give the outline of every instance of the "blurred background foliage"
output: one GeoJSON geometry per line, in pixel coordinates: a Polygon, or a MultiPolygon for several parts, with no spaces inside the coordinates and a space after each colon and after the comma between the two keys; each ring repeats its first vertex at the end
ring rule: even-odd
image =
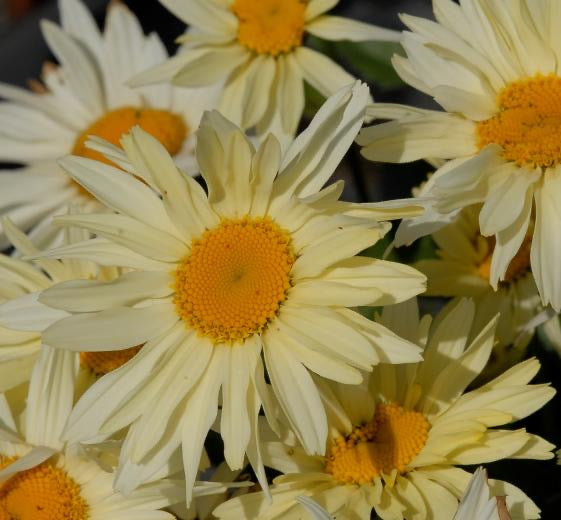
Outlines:
{"type": "MultiPolygon", "coordinates": [[[[41,37],[38,24],[42,18],[58,20],[55,0],[0,0],[0,81],[23,86],[38,76],[43,62],[52,58],[41,37]]],[[[403,52],[399,45],[387,43],[326,42],[309,36],[307,44],[328,55],[370,85],[375,101],[403,103],[434,109],[434,102],[403,83],[391,67],[391,55],[403,52]]],[[[358,201],[377,201],[410,196],[411,188],[419,184],[431,169],[430,165],[421,161],[404,165],[372,163],[361,158],[358,148],[353,146],[335,176],[346,181],[344,199],[358,201]]],[[[536,502],[542,510],[542,517],[547,520],[561,518],[561,467],[553,460],[544,462],[536,461],[510,460],[488,465],[489,477],[508,480],[524,489],[536,502]]],[[[394,29],[402,29],[398,14],[402,12],[431,18],[431,0],[342,0],[335,10],[339,14],[394,29]]],[[[175,50],[174,40],[184,29],[183,24],[166,11],[156,0],[124,0],[140,19],[145,31],[158,31],[171,53],[175,50]]],[[[561,446],[561,396],[557,395],[546,407],[520,423],[514,424],[515,429],[523,427],[561,446]]],[[[561,388],[561,362],[558,354],[536,336],[529,347],[528,356],[536,356],[542,361],[542,369],[535,383],[552,382],[555,388],[561,388]]],[[[389,259],[409,263],[417,259],[435,257],[435,248],[432,239],[427,237],[418,241],[411,247],[390,251],[389,259]]],[[[323,102],[322,95],[307,86],[306,95],[307,103],[303,127],[323,102]]],[[[388,237],[364,253],[370,256],[382,257],[392,242],[391,232],[388,237]]],[[[101,23],[108,0],[84,0],[101,23]]],[[[421,305],[425,311],[435,310],[443,301],[425,298],[421,305]]],[[[365,313],[372,315],[372,309],[364,309],[365,313]]]]}

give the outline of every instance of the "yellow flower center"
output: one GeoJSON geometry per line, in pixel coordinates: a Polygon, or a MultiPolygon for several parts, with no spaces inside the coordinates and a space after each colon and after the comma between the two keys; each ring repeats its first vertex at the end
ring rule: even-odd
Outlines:
{"type": "MultiPolygon", "coordinates": [[[[525,274],[530,270],[531,256],[531,249],[532,239],[531,234],[527,234],[520,248],[509,265],[503,282],[508,284],[513,282],[525,274]]],[[[495,238],[491,237],[487,239],[488,247],[488,252],[478,267],[478,272],[481,277],[488,281],[490,280],[492,256],[495,248],[495,238]]]]}
{"type": "Polygon", "coordinates": [[[268,218],[246,218],[236,220],[224,220],[217,228],[206,231],[200,239],[193,241],[191,253],[181,261],[175,273],[175,292],[174,300],[178,313],[185,322],[199,333],[212,339],[215,343],[240,341],[263,330],[267,323],[274,318],[290,287],[290,271],[295,259],[289,234],[268,218]]]}
{"type": "Polygon", "coordinates": [[[81,366],[90,370],[97,376],[101,376],[113,371],[120,367],[129,361],[138,353],[142,346],[138,346],[127,349],[114,351],[90,352],[80,352],[80,362],[81,366]]]}
{"type": "Polygon", "coordinates": [[[231,9],[239,20],[238,41],[247,48],[259,54],[268,54],[274,56],[288,52],[301,45],[302,41],[305,23],[305,15],[307,4],[307,0],[234,0],[231,9]]]}
{"type": "MultiPolygon", "coordinates": [[[[0,485],[0,520],[87,520],[89,516],[89,506],[82,497],[80,486],[62,470],[54,466],[51,462],[47,461],[29,470],[23,471],[18,473],[0,485]]],[[[5,467],[18,459],[0,456],[0,468],[5,467]]]]}
{"type": "Polygon", "coordinates": [[[87,148],[85,144],[89,136],[98,136],[108,141],[116,146],[120,146],[121,137],[137,125],[160,141],[171,155],[177,154],[180,150],[187,135],[188,129],[185,123],[181,117],[165,110],[148,109],[144,108],[124,107],[107,113],[95,122],[78,137],[71,154],[82,156],[109,164],[113,164],[99,152],[87,148]]]}
{"type": "Polygon", "coordinates": [[[540,167],[544,168],[554,166],[561,163],[561,148],[559,137],[561,130],[561,77],[552,74],[547,76],[537,75],[532,78],[513,82],[503,88],[498,97],[499,113],[491,119],[479,123],[477,127],[478,144],[480,148],[492,143],[501,145],[503,158],[520,166],[540,167]]]}
{"type": "Polygon", "coordinates": [[[421,413],[411,410],[407,410],[395,403],[388,404],[378,404],[373,420],[365,426],[356,428],[349,436],[336,439],[327,454],[325,470],[334,476],[340,483],[367,484],[383,474],[388,475],[394,470],[404,474],[406,467],[419,453],[425,445],[428,436],[429,424],[427,420],[421,413]]]}

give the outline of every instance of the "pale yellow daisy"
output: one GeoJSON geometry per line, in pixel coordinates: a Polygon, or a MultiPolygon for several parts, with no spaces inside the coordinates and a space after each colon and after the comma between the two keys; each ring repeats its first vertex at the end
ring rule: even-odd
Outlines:
{"type": "Polygon", "coordinates": [[[475,304],[474,333],[480,330],[499,312],[496,336],[497,341],[490,360],[484,371],[485,376],[494,376],[521,360],[535,331],[530,322],[543,311],[540,299],[530,267],[530,255],[531,239],[527,239],[511,263],[503,280],[495,291],[489,283],[492,258],[495,246],[494,237],[485,237],[480,234],[478,216],[481,208],[478,204],[463,209],[450,224],[431,234],[438,248],[436,252],[438,259],[429,259],[416,262],[414,266],[428,277],[427,296],[460,297],[473,297],[475,304]]]}
{"type": "MultiPolygon", "coordinates": [[[[285,474],[276,478],[271,489],[272,505],[262,493],[252,493],[233,499],[218,507],[214,513],[218,518],[264,520],[306,518],[297,496],[308,496],[336,518],[370,520],[372,509],[382,520],[452,520],[458,509],[458,501],[468,487],[471,474],[457,466],[487,463],[506,458],[551,459],[553,445],[523,429],[498,429],[534,413],[553,397],[555,390],[548,385],[528,385],[539,369],[539,362],[533,359],[520,363],[487,384],[466,393],[466,389],[486,365],[493,346],[496,320],[491,321],[472,342],[468,341],[472,325],[473,303],[464,299],[454,309],[431,322],[430,315],[420,319],[415,300],[385,309],[380,321],[401,335],[417,342],[424,347],[424,362],[402,366],[382,365],[376,367],[363,385],[352,386],[326,381],[317,382],[329,416],[329,436],[325,457],[308,455],[290,434],[283,436],[283,443],[270,437],[261,450],[265,464],[285,474]]],[[[489,481],[493,494],[506,495],[508,504],[520,519],[539,519],[539,509],[522,491],[507,482],[489,481]]]]}
{"type": "Polygon", "coordinates": [[[543,303],[561,310],[561,273],[558,260],[561,256],[561,242],[557,239],[561,218],[561,151],[558,140],[561,117],[561,49],[558,36],[561,29],[561,3],[556,0],[471,0],[458,4],[450,0],[433,0],[436,21],[405,15],[401,18],[410,30],[403,35],[403,45],[408,57],[395,56],[393,62],[397,71],[406,82],[435,99],[446,111],[423,110],[395,105],[373,105],[369,114],[393,121],[365,129],[359,139],[366,157],[375,161],[406,162],[424,158],[444,159],[445,163],[428,182],[425,195],[432,199],[433,211],[421,220],[406,222],[398,235],[398,243],[408,243],[420,236],[429,233],[431,225],[445,224],[447,214],[478,202],[483,204],[478,216],[482,235],[495,237],[495,246],[490,269],[490,281],[495,288],[507,277],[509,266],[519,250],[526,248],[527,238],[532,237],[530,256],[533,274],[543,303]]]}
{"type": "Polygon", "coordinates": [[[354,81],[353,77],[331,59],[304,45],[305,34],[310,34],[326,40],[379,41],[398,41],[399,33],[350,19],[324,14],[338,4],[338,0],[160,0],[171,12],[190,26],[189,31],[177,40],[182,46],[177,55],[163,65],[150,69],[133,79],[131,85],[142,85],[169,80],[175,85],[195,87],[217,84],[221,85],[220,112],[244,129],[254,127],[261,136],[272,130],[277,137],[294,135],[304,108],[304,80],[327,97],[354,81]]]}
{"type": "MultiPolygon", "coordinates": [[[[121,136],[137,124],[160,140],[182,168],[193,174],[198,170],[194,158],[195,132],[204,110],[213,108],[218,100],[217,91],[210,89],[180,89],[165,85],[132,89],[125,86],[124,82],[145,68],[163,62],[169,56],[156,33],[145,35],[136,17],[121,2],[110,2],[104,32],[100,32],[91,14],[80,0],[59,0],[61,27],[49,21],[42,21],[42,32],[51,51],[59,61],[59,67],[51,64],[44,66],[41,85],[33,92],[0,83],[0,117],[0,160],[28,165],[24,169],[0,171],[0,215],[7,215],[26,231],[34,228],[43,245],[52,239],[44,227],[37,227],[55,213],[60,213],[70,201],[88,208],[95,207],[92,198],[61,171],[55,160],[70,153],[106,161],[101,154],[85,147],[86,138],[91,135],[99,136],[117,145],[121,136]]],[[[0,249],[6,248],[7,242],[0,224],[0,249]]]]}
{"type": "Polygon", "coordinates": [[[239,128],[215,112],[205,114],[198,133],[197,158],[208,189],[208,196],[197,182],[179,171],[163,145],[138,127],[122,140],[123,152],[108,148],[134,177],[103,163],[80,157],[68,157],[60,162],[70,175],[116,213],[56,217],[59,224],[86,228],[99,238],[46,253],[43,257],[85,257],[97,263],[138,269],[112,282],[67,282],[44,291],[39,301],[73,314],[49,327],[42,336],[46,344],[64,349],[84,351],[117,350],[145,344],[132,361],[102,378],[85,393],[70,417],[66,437],[74,441],[87,441],[100,433],[109,434],[131,424],[123,449],[116,485],[121,490],[131,490],[165,462],[173,451],[182,448],[187,484],[188,500],[208,428],[220,428],[226,460],[233,470],[242,467],[246,452],[263,483],[256,424],[262,401],[267,411],[269,399],[264,381],[262,353],[272,387],[301,442],[310,453],[324,453],[327,434],[327,418],[310,371],[350,385],[362,382],[361,370],[370,370],[374,364],[419,361],[419,348],[346,307],[393,304],[424,291],[425,277],[409,266],[356,255],[385,235],[390,225],[376,220],[412,210],[353,204],[338,201],[343,186],[339,183],[323,188],[360,129],[369,94],[366,86],[358,84],[343,89],[325,102],[307,130],[297,138],[283,157],[276,137],[270,135],[257,151],[239,128]],[[369,211],[369,219],[346,213],[369,211]],[[216,419],[221,389],[221,418],[216,419]]]}

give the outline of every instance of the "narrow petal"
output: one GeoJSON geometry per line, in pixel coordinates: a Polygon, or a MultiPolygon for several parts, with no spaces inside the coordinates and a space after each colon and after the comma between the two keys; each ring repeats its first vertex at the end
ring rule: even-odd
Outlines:
{"type": "Polygon", "coordinates": [[[62,433],[73,406],[74,398],[75,380],[77,373],[79,360],[77,354],[43,345],[41,349],[31,377],[25,413],[25,435],[27,443],[38,446],[45,446],[60,450],[63,446],[62,433]]]}
{"type": "Polygon", "coordinates": [[[224,371],[226,367],[226,349],[231,348],[226,345],[215,345],[211,361],[199,383],[187,400],[183,417],[182,440],[182,450],[185,473],[186,495],[187,506],[191,502],[194,485],[205,440],[209,430],[215,420],[217,414],[218,398],[224,371]]]}
{"type": "Polygon", "coordinates": [[[561,223],[561,207],[559,198],[561,194],[561,168],[554,171],[547,171],[544,176],[543,181],[536,186],[535,195],[535,205],[536,209],[535,228],[531,249],[531,264],[533,273],[544,305],[551,304],[556,311],[561,310],[561,272],[556,268],[555,259],[561,257],[561,243],[551,238],[556,236],[556,231],[561,223]]]}
{"type": "Polygon", "coordinates": [[[320,38],[335,41],[343,40],[352,41],[391,41],[395,42],[400,41],[402,35],[398,32],[351,19],[335,16],[321,16],[306,25],[306,31],[320,38]]]}
{"type": "Polygon", "coordinates": [[[146,307],[133,309],[125,307],[108,309],[100,312],[79,314],[68,317],[57,322],[46,329],[43,335],[44,343],[51,346],[75,351],[105,351],[120,350],[136,346],[146,342],[170,329],[179,319],[173,304],[156,304],[146,307]]]}
{"type": "Polygon", "coordinates": [[[151,272],[128,272],[115,280],[108,282],[93,280],[74,280],[57,284],[40,294],[39,301],[53,308],[67,310],[74,313],[101,311],[105,309],[130,306],[131,307],[140,302],[152,298],[162,298],[170,295],[173,291],[172,278],[168,272],[163,271],[151,272]]]}
{"type": "Polygon", "coordinates": [[[122,215],[108,214],[84,214],[82,215],[68,215],[56,217],[54,221],[57,225],[74,226],[81,227],[124,246],[135,252],[152,259],[164,261],[178,261],[188,252],[187,245],[171,234],[164,232],[130,217],[122,215]]]}
{"type": "Polygon", "coordinates": [[[327,424],[325,412],[317,390],[310,375],[304,366],[290,355],[279,341],[278,336],[273,333],[267,335],[264,339],[264,351],[267,370],[275,393],[292,427],[308,454],[323,454],[325,450],[327,437],[327,424]]]}
{"type": "Polygon", "coordinates": [[[38,299],[40,293],[35,292],[9,301],[0,305],[0,325],[13,330],[24,331],[41,332],[58,321],[68,317],[68,313],[64,311],[55,309],[41,303],[38,299]]]}

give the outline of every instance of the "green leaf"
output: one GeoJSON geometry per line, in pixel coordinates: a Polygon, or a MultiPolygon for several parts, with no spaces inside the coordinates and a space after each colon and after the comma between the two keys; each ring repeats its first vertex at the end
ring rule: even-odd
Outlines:
{"type": "Polygon", "coordinates": [[[304,84],[305,97],[305,101],[304,118],[310,120],[315,116],[317,112],[323,104],[325,102],[326,98],[310,85],[307,83],[304,84]]]}
{"type": "Polygon", "coordinates": [[[382,88],[388,90],[398,88],[404,84],[395,71],[391,63],[391,59],[394,54],[401,54],[402,50],[401,45],[393,42],[357,42],[341,41],[333,44],[339,57],[343,60],[348,63],[350,69],[358,76],[362,79],[370,83],[376,83],[382,88]]]}

